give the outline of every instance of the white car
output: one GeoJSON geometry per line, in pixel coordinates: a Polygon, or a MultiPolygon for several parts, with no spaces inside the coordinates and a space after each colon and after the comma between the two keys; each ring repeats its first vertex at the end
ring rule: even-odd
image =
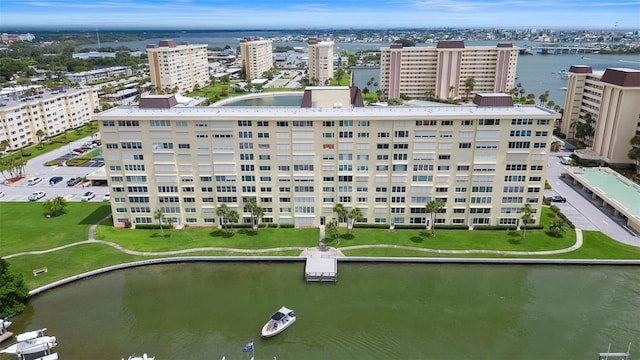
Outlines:
{"type": "Polygon", "coordinates": [[[88,191],[84,193],[81,199],[83,201],[88,201],[94,198],[95,197],[95,193],[92,191],[88,191]]]}
{"type": "Polygon", "coordinates": [[[106,193],[103,198],[103,201],[110,201],[110,193],[106,193]]]}
{"type": "Polygon", "coordinates": [[[43,191],[37,191],[28,196],[28,200],[31,201],[36,201],[46,196],[46,193],[43,191]]]}
{"type": "Polygon", "coordinates": [[[27,182],[28,182],[28,185],[34,185],[42,181],[42,178],[40,177],[31,177],[33,178],[29,178],[27,182]]]}

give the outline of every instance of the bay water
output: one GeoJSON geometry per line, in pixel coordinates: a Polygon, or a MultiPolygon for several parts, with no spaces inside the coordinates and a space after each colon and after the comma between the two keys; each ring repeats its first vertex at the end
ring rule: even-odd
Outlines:
{"type": "Polygon", "coordinates": [[[632,352],[640,347],[640,270],[636,267],[576,266],[339,263],[338,283],[306,283],[303,278],[304,263],[221,263],[209,262],[156,265],[112,272],[70,284],[33,297],[24,313],[13,319],[12,331],[16,333],[46,327],[49,334],[57,336],[60,359],[117,359],[145,352],[159,360],[176,359],[250,359],[242,349],[252,338],[255,342],[255,359],[594,359],[611,344],[613,350],[623,351],[631,341],[632,352]],[[261,339],[260,330],[271,314],[282,306],[295,309],[298,319],[294,325],[274,338],[261,339]]]}

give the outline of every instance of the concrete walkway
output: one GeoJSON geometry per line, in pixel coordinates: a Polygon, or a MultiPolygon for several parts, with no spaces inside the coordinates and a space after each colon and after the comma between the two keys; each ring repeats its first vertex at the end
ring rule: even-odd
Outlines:
{"type": "Polygon", "coordinates": [[[95,234],[97,225],[112,216],[108,215],[89,228],[87,240],[45,250],[24,252],[12,254],[2,257],[6,259],[27,255],[35,255],[49,253],[80,245],[97,243],[109,246],[129,255],[150,256],[181,255],[205,251],[217,251],[248,254],[257,254],[281,251],[296,250],[301,251],[299,257],[333,257],[346,258],[342,251],[345,250],[353,250],[369,248],[388,248],[408,250],[441,254],[450,254],[454,255],[469,254],[481,254],[531,256],[541,255],[543,256],[557,254],[568,253],[579,249],[583,244],[582,230],[576,228],[576,243],[570,247],[563,249],[543,251],[513,251],[491,250],[450,250],[423,248],[398,245],[381,244],[373,245],[361,245],[338,248],[324,246],[324,226],[321,230],[320,243],[318,247],[283,247],[264,249],[242,249],[222,247],[203,247],[186,249],[173,251],[153,252],[144,252],[131,250],[127,249],[116,243],[95,239],[95,234]]]}

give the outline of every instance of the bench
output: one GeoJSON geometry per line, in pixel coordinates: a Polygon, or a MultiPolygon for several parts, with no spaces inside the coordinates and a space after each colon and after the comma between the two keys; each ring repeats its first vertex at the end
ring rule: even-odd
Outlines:
{"type": "Polygon", "coordinates": [[[33,275],[36,276],[41,273],[45,272],[45,274],[48,270],[46,266],[44,267],[43,267],[36,269],[33,270],[33,275]]]}

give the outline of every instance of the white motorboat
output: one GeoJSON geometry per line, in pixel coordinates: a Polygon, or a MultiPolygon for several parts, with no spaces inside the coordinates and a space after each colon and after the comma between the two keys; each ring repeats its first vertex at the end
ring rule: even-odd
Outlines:
{"type": "Polygon", "coordinates": [[[276,312],[272,315],[267,323],[263,326],[262,331],[262,337],[271,337],[276,335],[280,333],[293,324],[296,320],[296,316],[293,310],[287,308],[283,306],[276,312]]]}
{"type": "Polygon", "coordinates": [[[51,349],[57,345],[55,336],[49,336],[45,335],[46,328],[36,330],[20,334],[16,336],[17,342],[4,349],[0,350],[0,353],[5,353],[14,354],[19,356],[27,354],[47,353],[51,349]]]}
{"type": "MultiPolygon", "coordinates": [[[[151,356],[148,356],[145,352],[142,356],[134,355],[129,356],[127,360],[155,360],[155,357],[151,356]]],[[[124,360],[124,358],[121,359],[124,360]]]]}
{"type": "Polygon", "coordinates": [[[0,334],[2,334],[8,331],[8,327],[13,323],[8,319],[8,317],[3,318],[5,319],[0,319],[0,334]]]}

